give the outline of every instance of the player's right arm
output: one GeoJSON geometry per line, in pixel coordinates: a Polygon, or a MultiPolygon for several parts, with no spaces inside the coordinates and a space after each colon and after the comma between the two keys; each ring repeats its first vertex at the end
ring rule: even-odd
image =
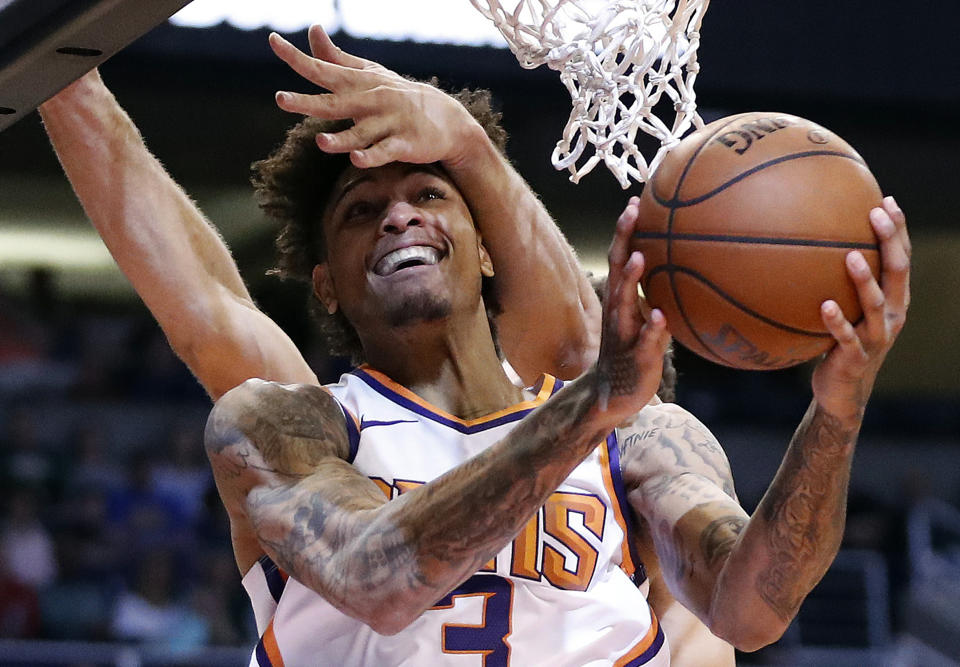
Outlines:
{"type": "Polygon", "coordinates": [[[136,127],[94,70],[42,105],[40,111],[46,129],[62,165],[86,213],[120,267],[162,327],[170,344],[214,399],[249,377],[263,377],[288,382],[317,382],[314,375],[292,342],[253,302],[221,237],[146,147],[136,127]]]}
{"type": "Polygon", "coordinates": [[[667,339],[662,318],[643,332],[629,353],[634,363],[611,382],[607,372],[595,369],[567,385],[518,424],[503,440],[430,482],[388,501],[376,485],[348,462],[349,446],[342,410],[325,388],[308,385],[283,385],[252,379],[225,394],[216,404],[207,424],[205,443],[219,489],[235,528],[248,527],[263,550],[284,570],[346,614],[359,619],[383,635],[399,632],[503,549],[586,455],[592,452],[624,414],[622,393],[652,397],[659,381],[659,367],[667,339]]]}
{"type": "Polygon", "coordinates": [[[654,311],[645,323],[637,308],[637,285],[643,265],[639,255],[627,259],[626,245],[636,208],[632,205],[618,223],[619,270],[611,270],[611,292],[604,318],[603,344],[597,365],[529,414],[502,440],[443,475],[388,502],[377,486],[347,462],[349,447],[342,409],[324,388],[306,385],[285,386],[253,379],[232,390],[218,401],[208,420],[205,442],[219,490],[235,527],[250,530],[261,547],[280,567],[345,613],[386,634],[398,632],[481,567],[508,544],[576,466],[620,423],[652,399],[660,380],[663,354],[669,341],[662,312],[654,311]]]}

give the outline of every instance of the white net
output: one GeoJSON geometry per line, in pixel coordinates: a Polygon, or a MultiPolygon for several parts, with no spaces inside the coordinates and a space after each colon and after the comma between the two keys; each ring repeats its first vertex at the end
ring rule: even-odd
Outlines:
{"type": "Polygon", "coordinates": [[[532,68],[545,64],[558,71],[572,98],[572,110],[561,139],[552,153],[552,162],[557,169],[568,169],[575,183],[602,161],[626,189],[632,180],[644,183],[663,157],[691,127],[704,125],[696,110],[694,84],[699,68],[696,55],[699,44],[699,27],[710,0],[502,0],[513,9],[502,7],[500,0],[471,0],[474,6],[497,26],[523,67],[532,68]],[[658,139],[661,146],[649,163],[636,145],[638,129],[658,139]],[[665,122],[655,114],[664,108],[662,103],[671,104],[675,117],[665,122]]]}

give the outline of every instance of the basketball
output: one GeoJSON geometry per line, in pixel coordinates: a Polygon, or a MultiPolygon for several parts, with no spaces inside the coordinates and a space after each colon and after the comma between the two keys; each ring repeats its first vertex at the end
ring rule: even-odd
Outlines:
{"type": "Polygon", "coordinates": [[[882,202],[881,189],[862,158],[841,138],[813,122],[788,114],[752,112],[720,119],[687,136],[663,158],[640,197],[640,222],[631,247],[644,253],[646,267],[640,284],[650,305],[662,309],[674,339],[702,357],[730,367],[753,370],[781,369],[802,363],[828,350],[835,343],[821,320],[820,304],[829,298],[836,301],[849,321],[858,322],[862,314],[855,288],[846,271],[845,256],[851,249],[861,250],[876,277],[879,269],[879,248],[867,214],[882,202]]]}

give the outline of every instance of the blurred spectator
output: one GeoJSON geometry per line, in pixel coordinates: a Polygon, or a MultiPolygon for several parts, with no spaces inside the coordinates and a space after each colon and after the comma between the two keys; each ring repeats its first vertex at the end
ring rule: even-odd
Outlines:
{"type": "Polygon", "coordinates": [[[157,493],[175,500],[180,506],[180,511],[191,524],[195,524],[203,508],[204,496],[208,488],[212,487],[212,475],[203,455],[202,424],[182,423],[173,429],[165,446],[162,451],[166,456],[155,464],[152,470],[151,477],[153,488],[157,493]]]}
{"type": "Polygon", "coordinates": [[[38,502],[35,494],[27,490],[20,490],[13,493],[0,540],[0,555],[10,576],[21,584],[40,590],[53,582],[58,572],[53,539],[38,518],[38,502]]]}
{"type": "Polygon", "coordinates": [[[39,630],[39,603],[37,594],[33,588],[22,583],[8,571],[4,560],[0,558],[0,638],[14,638],[23,639],[36,637],[39,630]]]}
{"type": "Polygon", "coordinates": [[[168,548],[179,545],[188,537],[189,525],[177,499],[155,489],[152,482],[153,472],[153,463],[149,452],[140,452],[134,456],[131,466],[129,483],[122,489],[111,494],[108,500],[108,514],[110,521],[123,531],[128,547],[137,552],[164,547],[168,548]]]}
{"type": "Polygon", "coordinates": [[[0,290],[0,364],[16,361],[45,357],[49,332],[42,322],[36,318],[29,307],[29,303],[23,303],[0,290]]]}
{"type": "Polygon", "coordinates": [[[126,485],[127,478],[123,467],[109,455],[107,439],[102,428],[92,424],[88,424],[81,427],[75,432],[72,447],[74,451],[73,461],[66,477],[65,484],[68,494],[91,488],[104,491],[108,493],[118,491],[126,485]]]}
{"type": "Polygon", "coordinates": [[[195,400],[202,401],[206,404],[209,400],[201,387],[184,364],[171,349],[162,331],[152,319],[144,319],[133,328],[125,345],[126,349],[135,350],[136,354],[126,368],[124,383],[127,395],[133,399],[155,401],[178,401],[195,400]]]}
{"type": "Polygon", "coordinates": [[[158,550],[150,553],[140,563],[132,589],[123,592],[118,598],[114,608],[111,625],[113,635],[116,639],[163,646],[176,649],[186,649],[206,644],[208,631],[206,622],[179,600],[175,589],[173,555],[168,551],[158,550]]]}
{"type": "Polygon", "coordinates": [[[208,642],[215,645],[236,645],[252,639],[252,633],[247,632],[247,626],[252,624],[252,613],[248,599],[239,585],[236,564],[232,554],[222,547],[208,552],[204,560],[201,576],[191,596],[193,610],[207,622],[208,642]]]}
{"type": "Polygon", "coordinates": [[[59,521],[54,525],[62,574],[62,579],[75,582],[92,582],[101,585],[107,584],[123,569],[124,543],[122,532],[108,520],[106,492],[99,488],[91,486],[78,489],[62,504],[58,513],[59,521]]]}
{"type": "Polygon", "coordinates": [[[62,469],[52,453],[41,446],[34,427],[33,417],[24,407],[9,412],[5,436],[0,444],[0,477],[7,488],[26,488],[47,496],[56,496],[62,481],[62,469]]]}

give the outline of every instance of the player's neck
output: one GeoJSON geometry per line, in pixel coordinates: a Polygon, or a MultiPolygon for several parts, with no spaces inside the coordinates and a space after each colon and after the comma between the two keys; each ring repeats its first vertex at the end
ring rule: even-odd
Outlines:
{"type": "Polygon", "coordinates": [[[481,312],[459,323],[451,320],[423,323],[392,331],[390,337],[378,336],[365,339],[364,343],[368,364],[438,408],[464,419],[476,418],[510,406],[522,400],[522,391],[510,382],[502,368],[485,315],[481,312]]]}

